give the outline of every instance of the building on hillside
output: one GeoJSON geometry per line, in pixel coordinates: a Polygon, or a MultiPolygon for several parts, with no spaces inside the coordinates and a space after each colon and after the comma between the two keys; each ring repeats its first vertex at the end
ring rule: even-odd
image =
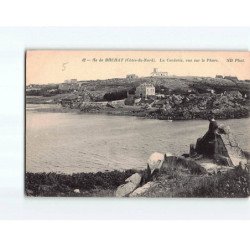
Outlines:
{"type": "Polygon", "coordinates": [[[139,77],[135,74],[129,74],[125,77],[128,79],[137,79],[139,77]]]}
{"type": "Polygon", "coordinates": [[[225,79],[233,81],[238,81],[238,78],[235,76],[225,76],[224,79],[225,79]]]}
{"type": "Polygon", "coordinates": [[[168,72],[164,72],[158,71],[158,68],[154,68],[152,73],[151,74],[152,77],[167,77],[168,76],[168,72]]]}
{"type": "Polygon", "coordinates": [[[223,75],[216,75],[215,79],[216,78],[220,78],[223,79],[223,75]]]}
{"type": "Polygon", "coordinates": [[[142,97],[147,98],[149,96],[154,96],[155,94],[155,88],[152,84],[144,83],[140,85],[136,88],[135,95],[138,97],[142,97]]]}

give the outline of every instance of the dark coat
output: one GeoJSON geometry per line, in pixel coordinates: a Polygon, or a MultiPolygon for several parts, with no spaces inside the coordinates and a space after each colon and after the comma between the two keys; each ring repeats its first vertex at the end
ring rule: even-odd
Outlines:
{"type": "Polygon", "coordinates": [[[214,154],[215,150],[215,133],[218,128],[218,125],[216,121],[212,121],[211,119],[209,126],[209,128],[207,132],[202,138],[198,139],[197,143],[196,148],[197,153],[202,154],[207,156],[211,156],[214,154]]]}

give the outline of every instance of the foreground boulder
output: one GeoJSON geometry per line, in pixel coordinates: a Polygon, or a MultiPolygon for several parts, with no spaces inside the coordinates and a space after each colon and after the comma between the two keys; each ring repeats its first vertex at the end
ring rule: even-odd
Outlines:
{"type": "Polygon", "coordinates": [[[138,185],[139,184],[141,180],[141,176],[137,173],[134,174],[125,180],[125,182],[130,182],[136,185],[138,185]]]}
{"type": "Polygon", "coordinates": [[[132,192],[129,196],[130,197],[134,197],[143,196],[143,194],[151,188],[154,184],[155,183],[151,181],[149,182],[148,182],[144,185],[138,188],[132,192]]]}
{"type": "Polygon", "coordinates": [[[139,187],[142,177],[137,173],[134,174],[125,180],[125,184],[120,185],[117,189],[115,194],[117,198],[118,197],[123,197],[127,196],[131,193],[138,187],[139,187]]]}
{"type": "Polygon", "coordinates": [[[164,154],[156,152],[152,154],[151,154],[147,162],[148,165],[151,171],[152,174],[155,169],[160,169],[162,164],[164,160],[164,154]]]}
{"type": "Polygon", "coordinates": [[[160,168],[153,172],[151,181],[148,182],[144,185],[134,190],[128,197],[172,197],[176,190],[172,188],[175,187],[179,190],[184,187],[181,185],[187,185],[192,178],[196,179],[200,176],[203,176],[207,174],[206,170],[202,166],[192,159],[183,157],[171,156],[165,156],[164,160],[162,163],[160,168]]]}

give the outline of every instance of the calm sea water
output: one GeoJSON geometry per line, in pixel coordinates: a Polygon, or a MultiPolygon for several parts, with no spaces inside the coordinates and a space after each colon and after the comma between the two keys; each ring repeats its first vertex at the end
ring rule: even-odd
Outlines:
{"type": "MultiPolygon", "coordinates": [[[[98,114],[85,114],[52,112],[48,112],[48,105],[27,105],[26,122],[26,171],[33,172],[55,172],[68,173],[105,171],[109,170],[140,169],[145,167],[147,160],[151,153],[156,152],[171,152],[177,154],[188,153],[190,143],[195,143],[197,138],[203,135],[207,130],[209,122],[200,120],[196,121],[173,121],[173,122],[122,116],[113,116],[98,114]]],[[[241,119],[239,120],[228,120],[219,122],[231,127],[241,147],[245,150],[250,151],[249,144],[250,139],[249,126],[250,119],[241,119]]]]}

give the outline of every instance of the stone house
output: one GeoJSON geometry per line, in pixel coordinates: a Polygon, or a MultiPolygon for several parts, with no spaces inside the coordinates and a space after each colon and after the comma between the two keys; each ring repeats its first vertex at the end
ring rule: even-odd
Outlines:
{"type": "Polygon", "coordinates": [[[155,88],[152,84],[144,83],[140,85],[136,88],[135,95],[136,97],[140,97],[147,98],[149,96],[155,96],[155,88]]]}

